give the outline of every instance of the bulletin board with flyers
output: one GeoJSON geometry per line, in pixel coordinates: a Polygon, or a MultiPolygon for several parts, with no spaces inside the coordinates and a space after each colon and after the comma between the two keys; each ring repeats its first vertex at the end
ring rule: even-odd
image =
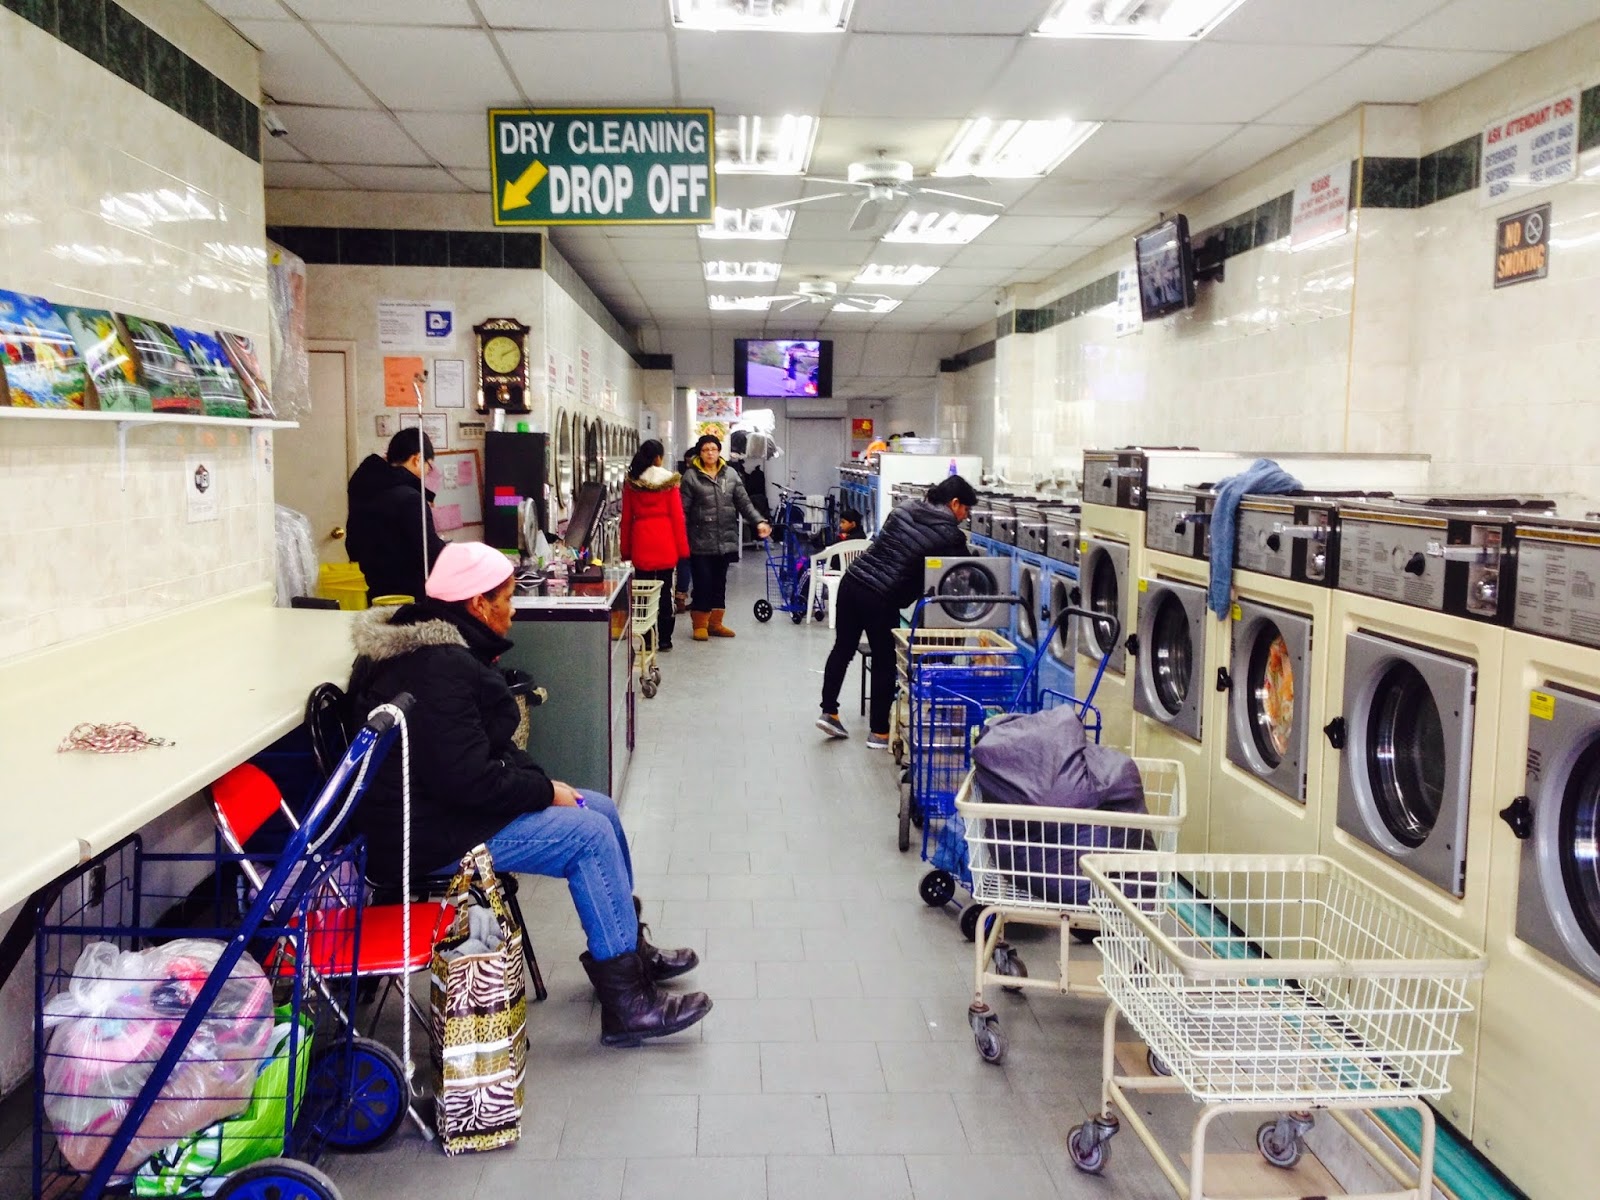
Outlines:
{"type": "MultiPolygon", "coordinates": [[[[481,463],[476,449],[437,452],[425,485],[436,493],[433,509],[435,527],[441,535],[483,524],[481,463]]],[[[470,530],[464,540],[472,540],[470,530]]]]}

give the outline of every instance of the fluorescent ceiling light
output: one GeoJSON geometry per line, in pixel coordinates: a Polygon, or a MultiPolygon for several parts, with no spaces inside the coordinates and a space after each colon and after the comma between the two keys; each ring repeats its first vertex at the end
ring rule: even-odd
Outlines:
{"type": "Polygon", "coordinates": [[[1046,120],[992,120],[988,118],[975,118],[964,123],[933,169],[933,175],[946,177],[975,176],[989,178],[1035,178],[1047,175],[1100,128],[1098,122],[1079,122],[1068,119],[1046,120]]]}
{"type": "Polygon", "coordinates": [[[881,240],[888,242],[934,244],[965,244],[972,241],[997,219],[994,215],[950,212],[919,212],[907,210],[881,240]]]}
{"type": "Polygon", "coordinates": [[[900,300],[886,297],[862,298],[843,296],[835,304],[831,310],[835,313],[847,314],[851,313],[879,315],[891,312],[901,304],[900,300]]]}
{"type": "Polygon", "coordinates": [[[732,30],[751,30],[777,32],[841,32],[847,27],[853,0],[671,0],[672,24],[678,28],[709,31],[732,30]]]}
{"type": "Polygon", "coordinates": [[[731,296],[714,294],[708,297],[708,306],[713,311],[765,311],[772,302],[772,297],[731,296]]]}
{"type": "Polygon", "coordinates": [[[878,286],[917,286],[931,278],[940,268],[933,266],[866,264],[854,279],[855,284],[878,286]]]}
{"type": "Polygon", "coordinates": [[[787,240],[796,215],[794,209],[734,209],[715,207],[712,223],[698,226],[699,237],[703,239],[748,240],[787,240]]]}
{"type": "Polygon", "coordinates": [[[1206,36],[1245,0],[1058,0],[1035,31],[1036,35],[1050,37],[1116,37],[1161,40],[1197,40],[1206,36]]]}
{"type": "Polygon", "coordinates": [[[733,282],[762,283],[776,281],[780,273],[780,264],[775,262],[756,261],[746,262],[722,261],[709,261],[704,264],[706,282],[733,282]]]}
{"type": "Polygon", "coordinates": [[[815,140],[818,123],[814,117],[790,114],[777,117],[739,116],[718,123],[715,138],[717,158],[715,166],[719,174],[800,175],[805,173],[815,140]]]}

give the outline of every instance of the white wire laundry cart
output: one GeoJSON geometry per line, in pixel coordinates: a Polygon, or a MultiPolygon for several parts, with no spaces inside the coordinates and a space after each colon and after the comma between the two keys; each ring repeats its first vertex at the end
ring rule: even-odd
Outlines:
{"type": "Polygon", "coordinates": [[[1108,1141],[1124,1120],[1139,1134],[1179,1195],[1203,1200],[1207,1128],[1229,1110],[1273,1114],[1257,1131],[1257,1147],[1268,1164],[1288,1169],[1298,1163],[1314,1109],[1328,1109],[1402,1187],[1378,1194],[1385,1200],[1426,1200],[1431,1197],[1436,1123],[1425,1098],[1445,1094],[1459,1018],[1469,1010],[1468,984],[1484,973],[1483,954],[1325,857],[1303,856],[1127,854],[1085,856],[1080,865],[1096,888],[1090,904],[1099,919],[1104,988],[1111,1000],[1104,1027],[1101,1112],[1070,1131],[1068,1149],[1078,1170],[1099,1174],[1107,1159],[1108,1141]],[[1192,1135],[1188,1178],[1158,1144],[1129,1095],[1143,1091],[1185,1091],[1202,1104],[1192,1135]],[[1348,1109],[1413,1108],[1422,1123],[1416,1167],[1401,1164],[1349,1120],[1348,1109]],[[1119,1011],[1169,1075],[1117,1075],[1114,1041],[1119,1011]]]}
{"type": "Polygon", "coordinates": [[[1017,646],[997,631],[988,629],[939,629],[900,627],[893,631],[896,644],[896,699],[891,711],[890,750],[895,762],[903,767],[907,762],[911,729],[910,679],[917,663],[931,662],[940,665],[998,665],[1016,652],[1017,646]]]}
{"type": "Polygon", "coordinates": [[[975,771],[969,773],[954,803],[964,825],[975,906],[981,908],[975,941],[975,992],[968,1014],[977,1050],[985,1062],[1000,1063],[1008,1046],[996,1012],[985,1000],[986,988],[998,985],[1010,990],[1039,990],[1071,995],[1102,995],[1097,971],[1081,958],[1073,968],[1071,944],[1091,942],[1100,924],[1089,903],[1093,886],[1081,867],[1082,857],[1094,852],[1175,852],[1179,829],[1187,815],[1184,764],[1171,759],[1135,758],[1144,789],[1146,813],[985,803],[975,771]],[[1008,922],[1059,930],[1059,971],[1054,979],[1033,977],[1005,937],[1008,922]]]}
{"type": "Polygon", "coordinates": [[[661,593],[664,585],[661,580],[642,580],[636,577],[632,581],[631,601],[632,636],[640,679],[640,689],[646,699],[656,696],[661,676],[657,651],[658,638],[657,621],[661,593]]]}

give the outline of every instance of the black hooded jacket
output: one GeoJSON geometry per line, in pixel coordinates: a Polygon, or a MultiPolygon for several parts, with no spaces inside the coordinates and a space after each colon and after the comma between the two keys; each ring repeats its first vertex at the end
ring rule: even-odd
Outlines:
{"type": "MultiPolygon", "coordinates": [[[[361,462],[349,481],[346,550],[351,561],[359,565],[367,584],[369,596],[406,595],[422,599],[426,574],[422,564],[421,547],[426,537],[428,571],[445,544],[435,530],[431,509],[425,509],[420,501],[421,481],[405,469],[373,453],[361,462]]],[[[434,493],[426,493],[430,504],[434,493]]]]}
{"type": "MultiPolygon", "coordinates": [[[[491,664],[513,644],[455,607],[428,600],[396,609],[372,609],[358,617],[352,636],[357,656],[348,686],[353,718],[362,720],[371,709],[406,691],[416,699],[408,721],[410,737],[412,864],[414,877],[439,870],[504,827],[515,816],[547,809],[553,798],[552,782],[531,758],[511,742],[521,714],[501,671],[491,664]]],[[[400,880],[402,816],[401,751],[396,744],[381,766],[356,812],[356,825],[367,837],[370,877],[389,884],[400,880]]]]}
{"type": "Polygon", "coordinates": [[[855,558],[847,570],[845,577],[868,589],[890,606],[899,609],[914,603],[924,590],[924,559],[930,556],[961,555],[969,551],[966,538],[950,508],[913,500],[892,510],[882,528],[865,551],[855,558]]]}

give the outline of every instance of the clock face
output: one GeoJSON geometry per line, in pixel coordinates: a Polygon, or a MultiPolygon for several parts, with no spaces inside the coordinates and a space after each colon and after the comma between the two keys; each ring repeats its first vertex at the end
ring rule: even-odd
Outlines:
{"type": "Polygon", "coordinates": [[[510,337],[502,335],[493,337],[484,344],[482,355],[484,363],[489,369],[499,374],[508,374],[513,372],[520,366],[523,355],[520,346],[510,337]]]}

